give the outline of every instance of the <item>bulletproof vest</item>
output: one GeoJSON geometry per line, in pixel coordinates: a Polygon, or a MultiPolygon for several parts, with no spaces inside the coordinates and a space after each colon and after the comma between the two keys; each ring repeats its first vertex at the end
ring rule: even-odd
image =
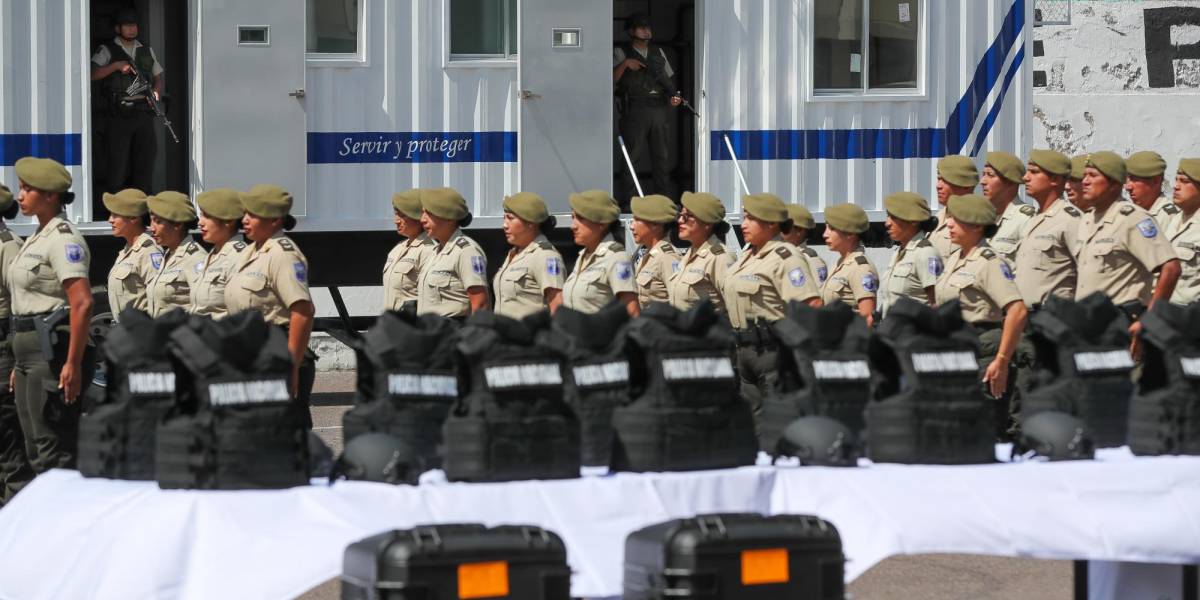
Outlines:
{"type": "Polygon", "coordinates": [[[448,479],[470,481],[503,481],[525,479],[553,479],[578,477],[580,473],[580,433],[578,420],[566,402],[564,392],[566,361],[560,350],[562,342],[552,340],[557,334],[551,330],[549,312],[538,312],[519,321],[489,312],[473,314],[460,331],[455,356],[459,377],[459,397],[443,425],[445,448],[443,468],[448,479]]]}
{"type": "Polygon", "coordinates": [[[80,418],[78,468],[83,476],[135,480],[155,480],[156,428],[175,402],[175,374],[166,347],[169,335],[188,320],[185,312],[173,311],[156,320],[139,310],[128,308],[121,313],[119,323],[110,330],[101,349],[107,368],[107,385],[102,402],[80,418]]]}
{"type": "MultiPolygon", "coordinates": [[[[138,91],[136,83],[137,79],[133,73],[122,73],[118,71],[113,73],[101,81],[101,90],[102,94],[114,110],[120,109],[122,102],[128,102],[129,97],[150,93],[149,89],[138,91]],[[131,95],[130,91],[136,91],[131,95]]],[[[154,58],[148,46],[142,45],[135,49],[132,62],[136,68],[152,86],[153,80],[154,58]]],[[[113,40],[109,40],[104,43],[110,54],[110,62],[129,61],[129,57],[125,50],[113,40]]]]}
{"type": "Polygon", "coordinates": [[[815,309],[804,304],[794,302],[789,304],[784,317],[772,325],[773,332],[780,345],[779,362],[780,393],[768,396],[764,402],[760,438],[761,450],[772,452],[783,429],[801,416],[825,416],[835,419],[857,434],[865,427],[863,413],[871,392],[871,374],[868,358],[870,332],[865,322],[848,305],[838,303],[815,309]]]}
{"type": "Polygon", "coordinates": [[[416,316],[386,311],[366,333],[356,346],[358,383],[354,407],[343,416],[344,437],[347,442],[363,433],[376,432],[391,434],[410,444],[419,458],[417,468],[435,468],[440,463],[439,447],[442,443],[442,426],[448,413],[458,396],[458,383],[454,360],[455,331],[459,328],[454,321],[437,315],[416,316]]]}
{"type": "Polygon", "coordinates": [[[566,389],[567,400],[579,419],[581,427],[581,459],[584,466],[609,466],[611,457],[613,433],[612,424],[613,409],[629,400],[629,362],[623,328],[630,321],[625,305],[615,302],[595,314],[586,314],[561,306],[553,315],[553,328],[565,343],[563,349],[568,361],[569,373],[566,389]]]}
{"type": "Polygon", "coordinates": [[[625,71],[618,83],[620,94],[630,98],[645,98],[650,97],[667,98],[673,90],[668,89],[670,85],[670,79],[666,73],[667,63],[659,46],[652,44],[648,45],[648,55],[644,57],[629,43],[625,43],[622,47],[626,58],[634,58],[642,61],[647,67],[636,71],[629,69],[625,71]]]}
{"type": "Polygon", "coordinates": [[[684,313],[666,304],[654,303],[625,329],[630,359],[630,402],[613,410],[613,427],[616,434],[611,471],[674,471],[724,468],[753,464],[758,452],[750,406],[740,399],[732,360],[733,334],[727,323],[720,318],[710,302],[703,301],[684,313]]]}
{"type": "Polygon", "coordinates": [[[175,365],[178,402],[157,432],[157,480],[161,488],[216,489],[283,488],[308,484],[309,458],[307,407],[293,398],[289,387],[292,363],[284,330],[266,323],[259,312],[247,311],[214,321],[206,317],[192,316],[187,324],[172,332],[167,347],[175,365]]]}
{"type": "Polygon", "coordinates": [[[1123,446],[1126,442],[1130,399],[1133,394],[1133,384],[1130,377],[1134,364],[1129,354],[1129,319],[1103,293],[1096,293],[1078,302],[1051,297],[1030,319],[1028,330],[1036,357],[1028,392],[1023,395],[1022,416],[1031,416],[1045,410],[1059,411],[1078,417],[1087,424],[1097,445],[1101,447],[1123,446]]]}
{"type": "Polygon", "coordinates": [[[906,298],[898,301],[878,329],[869,349],[870,363],[877,376],[874,398],[866,406],[867,454],[875,462],[930,464],[975,464],[995,461],[993,403],[983,395],[977,358],[979,346],[975,331],[962,320],[960,307],[956,299],[935,309],[906,298]]]}
{"type": "Polygon", "coordinates": [[[1200,455],[1200,304],[1194,303],[1185,307],[1159,301],[1141,320],[1141,332],[1143,369],[1130,408],[1128,443],[1132,451],[1140,455],[1181,454],[1200,455]]]}

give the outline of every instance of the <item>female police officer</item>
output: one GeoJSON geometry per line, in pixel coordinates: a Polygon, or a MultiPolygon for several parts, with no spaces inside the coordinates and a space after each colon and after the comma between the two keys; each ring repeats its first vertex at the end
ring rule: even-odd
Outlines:
{"type": "Polygon", "coordinates": [[[163,255],[146,228],[149,224],[146,193],[135,189],[126,189],[114,194],[105,193],[101,199],[110,213],[109,222],[114,236],[123,238],[126,242],[108,275],[107,288],[110,310],[115,319],[126,308],[148,311],[147,287],[161,266],[163,255]]]}
{"type": "Polygon", "coordinates": [[[245,242],[232,240],[240,229],[244,214],[240,193],[233,189],[221,188],[203,192],[196,199],[200,209],[199,228],[203,240],[212,245],[211,251],[205,258],[197,276],[190,285],[191,295],[190,311],[195,314],[209,316],[216,320],[228,315],[225,293],[227,283],[240,258],[240,254],[246,247],[245,242]]]}
{"type": "Polygon", "coordinates": [[[901,298],[906,297],[931,306],[936,306],[935,287],[938,278],[943,271],[944,265],[939,252],[928,239],[928,235],[937,225],[937,220],[933,218],[927,202],[923,197],[911,192],[897,192],[886,197],[884,203],[887,214],[886,226],[890,237],[898,244],[899,248],[883,278],[882,302],[881,311],[885,316],[889,308],[901,298]]]}
{"type": "Polygon", "coordinates": [[[25,452],[25,443],[12,390],[8,384],[13,369],[13,357],[10,339],[11,298],[7,278],[8,267],[20,250],[23,240],[9,230],[5,222],[15,217],[20,210],[9,187],[0,184],[0,231],[0,382],[5,382],[0,390],[0,508],[9,501],[34,476],[25,452]]]}
{"type": "Polygon", "coordinates": [[[190,286],[202,270],[208,253],[191,238],[189,231],[196,225],[196,214],[187,196],[181,193],[166,191],[147,199],[151,220],[151,229],[156,241],[164,252],[163,262],[147,293],[149,300],[151,316],[160,316],[173,309],[188,309],[191,302],[190,286]]]}
{"type": "Polygon", "coordinates": [[[564,283],[564,269],[562,257],[546,237],[556,224],[555,218],[550,215],[542,198],[534,193],[522,192],[505,198],[503,228],[506,239],[512,247],[494,279],[495,312],[513,318],[520,318],[547,308],[553,313],[562,302],[562,290],[564,283]]]}
{"type": "Polygon", "coordinates": [[[637,286],[640,306],[644,308],[651,302],[669,302],[667,282],[679,266],[679,255],[667,239],[670,230],[677,218],[678,212],[674,202],[662,194],[632,198],[631,207],[633,216],[631,231],[635,242],[645,249],[635,267],[635,279],[637,286]]]}
{"type": "Polygon", "coordinates": [[[398,310],[407,302],[416,301],[418,297],[418,283],[421,271],[434,251],[436,245],[423,229],[421,222],[422,211],[420,190],[414,189],[392,195],[394,222],[398,233],[404,238],[388,253],[383,272],[384,310],[398,310]]]}
{"type": "Polygon", "coordinates": [[[433,313],[452,318],[462,319],[473,313],[489,308],[486,277],[486,258],[480,246],[473,240],[462,233],[461,228],[469,225],[472,219],[464,198],[453,188],[422,189],[420,193],[423,211],[421,221],[425,230],[438,246],[421,272],[418,284],[418,297],[417,310],[419,314],[433,313]]]}
{"type": "Polygon", "coordinates": [[[19,419],[25,438],[26,453],[35,471],[39,473],[55,467],[73,467],[76,457],[79,398],[90,377],[90,367],[87,363],[88,329],[92,311],[92,297],[88,276],[90,252],[82,236],[66,217],[63,207],[75,198],[69,189],[73,180],[68,171],[53,159],[26,158],[17,161],[15,169],[21,183],[19,201],[22,214],[36,217],[38,231],[26,240],[7,271],[12,299],[12,344],[16,365],[11,382],[15,393],[19,419]]]}
{"type": "Polygon", "coordinates": [[[793,226],[782,236],[784,240],[796,246],[808,262],[809,270],[816,278],[816,285],[819,287],[824,284],[828,276],[828,269],[827,265],[817,252],[807,245],[808,232],[815,227],[815,220],[812,214],[805,206],[798,204],[787,204],[788,214],[793,226]]]}
{"type": "Polygon", "coordinates": [[[686,310],[704,298],[709,300],[719,312],[725,313],[726,307],[722,290],[727,270],[736,258],[726,249],[721,241],[731,228],[724,220],[726,209],[717,197],[706,193],[684,192],[681,202],[683,206],[678,218],[680,239],[690,243],[690,247],[680,260],[679,267],[668,282],[669,299],[672,305],[682,310],[686,310]]]}
{"type": "Polygon", "coordinates": [[[852,307],[871,324],[873,319],[879,282],[877,271],[867,258],[860,237],[869,227],[869,220],[862,208],[852,204],[842,204],[829,207],[825,212],[827,226],[825,231],[824,238],[830,250],[841,256],[822,286],[822,300],[826,303],[842,302],[852,307]]]}
{"type": "Polygon", "coordinates": [[[582,247],[576,263],[563,288],[563,305],[585,313],[595,313],[614,300],[624,304],[630,315],[637,316],[640,311],[630,258],[617,238],[623,238],[617,202],[604,191],[593,190],[570,195],[569,201],[573,210],[571,227],[575,243],[582,247]]]}

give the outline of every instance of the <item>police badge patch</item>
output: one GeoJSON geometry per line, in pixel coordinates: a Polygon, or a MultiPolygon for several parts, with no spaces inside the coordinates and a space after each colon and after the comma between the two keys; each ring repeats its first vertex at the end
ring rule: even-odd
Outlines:
{"type": "Polygon", "coordinates": [[[863,275],[861,280],[862,286],[866,291],[871,292],[877,291],[879,282],[877,278],[874,274],[868,273],[863,275]]]}
{"type": "Polygon", "coordinates": [[[65,253],[67,261],[71,263],[78,263],[82,262],[84,254],[82,248],[79,244],[71,243],[65,244],[65,253]]]}
{"type": "Polygon", "coordinates": [[[160,270],[162,266],[163,254],[159,252],[153,252],[150,256],[153,268],[156,270],[160,270]]]}
{"type": "Polygon", "coordinates": [[[632,268],[630,262],[619,262],[616,267],[616,274],[619,280],[625,281],[630,279],[632,276],[632,268]]]}
{"type": "Polygon", "coordinates": [[[1005,262],[1000,262],[1000,269],[1002,274],[1007,280],[1011,281],[1015,280],[1015,276],[1010,266],[1005,262]]]}
{"type": "Polygon", "coordinates": [[[672,273],[677,273],[679,270],[680,264],[678,261],[674,261],[673,263],[672,261],[672,273]]]}
{"type": "Polygon", "coordinates": [[[828,277],[828,269],[825,265],[817,268],[816,274],[820,283],[824,283],[828,277]]]}
{"type": "Polygon", "coordinates": [[[806,280],[806,276],[801,268],[796,268],[788,272],[788,277],[790,284],[794,287],[799,287],[803,286],[806,280]]]}
{"type": "Polygon", "coordinates": [[[472,271],[478,275],[482,275],[485,273],[486,269],[484,258],[480,256],[471,256],[470,259],[472,271]]]}
{"type": "Polygon", "coordinates": [[[194,272],[198,274],[202,272],[205,266],[203,262],[197,262],[194,266],[194,272]]]}
{"type": "Polygon", "coordinates": [[[931,276],[938,277],[943,273],[944,266],[942,260],[938,257],[930,257],[928,260],[928,271],[931,276]]]}
{"type": "Polygon", "coordinates": [[[561,275],[563,269],[561,263],[558,258],[548,258],[546,261],[546,273],[551,276],[557,276],[561,275]]]}
{"type": "Polygon", "coordinates": [[[306,283],[307,277],[307,271],[306,267],[303,263],[299,262],[295,262],[293,265],[294,272],[296,280],[301,283],[306,283]]]}
{"type": "Polygon", "coordinates": [[[1157,234],[1157,228],[1155,223],[1152,218],[1147,218],[1137,224],[1137,228],[1143,237],[1148,238],[1154,238],[1157,234]]]}

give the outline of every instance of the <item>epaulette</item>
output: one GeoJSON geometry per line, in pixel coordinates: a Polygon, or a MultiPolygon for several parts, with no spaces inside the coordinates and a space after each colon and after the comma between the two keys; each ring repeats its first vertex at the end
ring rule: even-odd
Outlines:
{"type": "Polygon", "coordinates": [[[818,257],[819,255],[816,251],[811,248],[807,247],[804,248],[804,253],[809,256],[812,257],[818,257]]]}
{"type": "Polygon", "coordinates": [[[790,258],[792,254],[791,251],[784,247],[779,247],[775,252],[781,257],[785,259],[790,258]]]}
{"type": "Polygon", "coordinates": [[[1025,204],[1019,207],[1019,212],[1027,216],[1031,217],[1037,215],[1037,209],[1031,205],[1025,204]]]}
{"type": "Polygon", "coordinates": [[[14,239],[12,233],[6,230],[7,231],[0,231],[0,241],[4,242],[8,242],[14,239]]]}
{"type": "Polygon", "coordinates": [[[1119,209],[1120,215],[1128,215],[1134,212],[1135,208],[1132,204],[1127,204],[1122,205],[1119,209]]]}
{"type": "Polygon", "coordinates": [[[996,258],[996,254],[990,249],[983,249],[981,252],[981,256],[986,259],[990,260],[996,258]]]}
{"type": "Polygon", "coordinates": [[[464,248],[470,245],[470,240],[465,237],[460,237],[456,242],[456,247],[464,248]]]}
{"type": "Polygon", "coordinates": [[[197,243],[191,242],[185,252],[187,254],[192,254],[196,253],[200,249],[197,243]]]}
{"type": "Polygon", "coordinates": [[[674,248],[668,241],[664,240],[658,245],[658,249],[664,252],[669,253],[674,253],[674,248]]]}
{"type": "Polygon", "coordinates": [[[278,240],[278,244],[280,248],[286,251],[295,251],[295,246],[289,239],[283,238],[278,240]]]}
{"type": "Polygon", "coordinates": [[[551,250],[554,248],[553,244],[547,241],[537,241],[538,248],[546,250],[551,250]]]}
{"type": "Polygon", "coordinates": [[[932,247],[934,245],[927,239],[923,239],[918,242],[917,247],[920,248],[932,247]]]}
{"type": "Polygon", "coordinates": [[[856,256],[855,259],[856,263],[860,265],[865,265],[869,264],[869,260],[864,256],[859,255],[861,256],[856,256]]]}
{"type": "Polygon", "coordinates": [[[1082,216],[1081,210],[1072,205],[1064,206],[1064,211],[1073,216],[1078,217],[1082,216]]]}
{"type": "Polygon", "coordinates": [[[71,234],[73,231],[70,225],[66,223],[61,223],[57,226],[57,230],[61,233],[71,234]]]}
{"type": "Polygon", "coordinates": [[[720,255],[726,252],[725,248],[722,246],[710,246],[710,252],[715,255],[720,255]]]}
{"type": "Polygon", "coordinates": [[[148,248],[153,246],[156,244],[150,239],[145,239],[141,245],[142,248],[148,248]]]}
{"type": "Polygon", "coordinates": [[[1173,215],[1177,214],[1181,211],[1179,207],[1174,204],[1167,204],[1162,207],[1162,210],[1168,214],[1173,215]]]}
{"type": "Polygon", "coordinates": [[[233,242],[233,246],[235,250],[239,252],[245,249],[247,245],[245,242],[237,241],[238,242],[233,242]]]}

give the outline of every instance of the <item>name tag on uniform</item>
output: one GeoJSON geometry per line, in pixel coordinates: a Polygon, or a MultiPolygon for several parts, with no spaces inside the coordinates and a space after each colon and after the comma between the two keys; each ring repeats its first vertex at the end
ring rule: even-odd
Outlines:
{"type": "Polygon", "coordinates": [[[458,393],[457,378],[450,375],[443,375],[416,373],[389,373],[388,378],[388,391],[390,395],[406,397],[439,397],[456,398],[458,393]]]}
{"type": "Polygon", "coordinates": [[[537,363],[533,364],[505,365],[485,367],[484,373],[487,386],[492,390],[501,390],[522,388],[556,386],[563,384],[560,366],[556,363],[537,363]]]}
{"type": "Polygon", "coordinates": [[[263,380],[213,383],[208,386],[208,401],[213,406],[235,406],[287,402],[291,400],[286,383],[283,379],[263,380]]]}
{"type": "Polygon", "coordinates": [[[1121,371],[1133,369],[1134,365],[1128,351],[1122,350],[1091,352],[1083,352],[1075,353],[1073,357],[1077,371],[1083,373],[1105,371],[1121,371]]]}
{"type": "Polygon", "coordinates": [[[815,378],[819,380],[865,380],[870,378],[870,370],[865,360],[836,361],[832,360],[814,360],[812,364],[815,378]]]}
{"type": "Polygon", "coordinates": [[[666,380],[671,381],[705,380],[719,380],[732,379],[734,375],[732,363],[727,356],[713,356],[711,357],[691,357],[663,358],[662,363],[663,374],[666,380]]]}
{"type": "Polygon", "coordinates": [[[911,355],[914,370],[918,373],[946,373],[977,372],[979,368],[974,354],[970,352],[933,352],[929,353],[915,353],[911,355]]]}
{"type": "Polygon", "coordinates": [[[127,377],[128,392],[132,395],[138,396],[149,395],[166,395],[175,393],[175,374],[171,372],[130,372],[127,377]]]}
{"type": "Polygon", "coordinates": [[[598,387],[607,385],[622,384],[628,382],[629,376],[629,364],[626,360],[603,363],[577,366],[573,368],[573,374],[576,385],[582,388],[598,387]]]}

